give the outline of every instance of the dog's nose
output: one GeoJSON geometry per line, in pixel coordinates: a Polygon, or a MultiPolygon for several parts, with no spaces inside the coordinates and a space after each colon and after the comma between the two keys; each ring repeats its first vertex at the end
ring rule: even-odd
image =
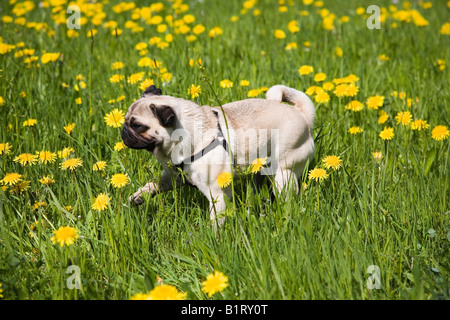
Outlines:
{"type": "Polygon", "coordinates": [[[121,131],[121,137],[125,145],[130,148],[132,147],[130,142],[130,133],[128,128],[127,125],[124,124],[124,125],[121,131]]]}
{"type": "Polygon", "coordinates": [[[124,124],[121,131],[121,138],[124,139],[124,135],[125,137],[128,133],[128,129],[126,124],[124,124]]]}

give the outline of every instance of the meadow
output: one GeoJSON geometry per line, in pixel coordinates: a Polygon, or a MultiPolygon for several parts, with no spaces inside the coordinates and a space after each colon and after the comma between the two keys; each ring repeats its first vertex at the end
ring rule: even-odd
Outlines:
{"type": "Polygon", "coordinates": [[[450,1],[390,1],[234,0],[90,1],[45,0],[36,2],[11,0],[0,4],[0,299],[144,299],[148,298],[215,299],[449,299],[450,195],[450,93],[449,89],[450,1]],[[213,106],[248,98],[264,98],[265,90],[279,83],[308,93],[315,105],[317,114],[314,130],[316,149],[315,159],[303,173],[301,193],[271,197],[271,180],[254,192],[252,174],[249,170],[233,181],[234,197],[226,210],[226,221],[216,236],[209,218],[207,199],[194,188],[184,187],[146,199],[142,206],[133,205],[126,199],[142,185],[159,177],[163,169],[148,152],[125,148],[120,137],[123,116],[131,103],[152,83],[166,94],[213,106]],[[381,10],[375,18],[366,9],[375,4],[381,10]],[[217,283],[205,284],[215,271],[217,283]],[[80,9],[77,21],[77,11],[67,10],[70,4],[80,9]]]}

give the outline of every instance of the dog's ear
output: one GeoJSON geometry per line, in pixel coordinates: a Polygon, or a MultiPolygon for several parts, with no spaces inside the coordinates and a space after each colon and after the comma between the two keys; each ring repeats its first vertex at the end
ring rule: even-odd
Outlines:
{"type": "Polygon", "coordinates": [[[158,118],[162,126],[167,127],[171,127],[175,125],[176,117],[175,113],[171,107],[166,105],[157,106],[153,104],[150,104],[150,108],[155,116],[156,117],[158,118]]]}
{"type": "Polygon", "coordinates": [[[147,87],[145,91],[143,93],[141,97],[144,97],[154,95],[162,95],[162,93],[161,89],[157,88],[153,85],[147,87]]]}

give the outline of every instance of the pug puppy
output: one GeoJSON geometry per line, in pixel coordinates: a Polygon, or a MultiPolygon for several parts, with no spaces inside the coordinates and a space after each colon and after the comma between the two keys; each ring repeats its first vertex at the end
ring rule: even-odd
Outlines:
{"type": "Polygon", "coordinates": [[[201,106],[191,101],[162,94],[161,90],[152,85],[145,90],[141,97],[129,107],[121,133],[124,144],[129,148],[146,150],[152,153],[165,169],[159,181],[150,181],[130,197],[130,201],[141,204],[143,193],[155,195],[186,183],[194,186],[207,197],[210,203],[210,217],[216,228],[223,223],[224,217],[220,214],[226,207],[224,197],[231,198],[231,187],[220,187],[217,180],[224,171],[233,174],[237,167],[249,165],[258,158],[265,158],[268,167],[261,170],[263,174],[274,175],[275,189],[281,192],[292,186],[297,193],[299,189],[298,181],[306,164],[313,159],[315,149],[312,132],[315,116],[315,108],[308,96],[302,92],[282,85],[273,86],[266,92],[266,99],[247,99],[226,104],[220,107],[201,106]],[[181,178],[180,171],[186,172],[181,178]]]}

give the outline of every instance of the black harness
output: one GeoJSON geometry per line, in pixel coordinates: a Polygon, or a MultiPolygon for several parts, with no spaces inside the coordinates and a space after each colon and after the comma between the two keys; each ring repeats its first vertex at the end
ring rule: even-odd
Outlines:
{"type": "MultiPolygon", "coordinates": [[[[197,160],[199,159],[215,148],[219,145],[221,145],[225,150],[225,151],[229,152],[229,147],[227,141],[226,141],[222,130],[219,122],[218,120],[218,133],[216,138],[206,147],[202,150],[196,153],[189,158],[190,162],[187,163],[192,163],[197,160]]],[[[176,168],[180,168],[182,170],[184,169],[185,161],[186,163],[188,159],[184,160],[180,163],[175,165],[176,168]]],[[[214,115],[216,116],[219,121],[219,116],[219,115],[217,111],[213,110],[214,115]]]]}

